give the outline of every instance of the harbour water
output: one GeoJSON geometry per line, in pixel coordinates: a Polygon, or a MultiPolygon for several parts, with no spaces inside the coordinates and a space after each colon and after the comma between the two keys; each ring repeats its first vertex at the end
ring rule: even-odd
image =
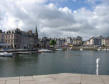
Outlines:
{"type": "Polygon", "coordinates": [[[58,51],[47,53],[29,54],[22,54],[15,56],[11,58],[12,57],[0,57],[0,77],[8,77],[23,76],[40,75],[52,74],[63,73],[72,73],[89,74],[96,74],[96,58],[100,57],[99,68],[99,74],[102,75],[109,75],[109,51],[81,51],[77,50],[79,51],[58,51]]]}

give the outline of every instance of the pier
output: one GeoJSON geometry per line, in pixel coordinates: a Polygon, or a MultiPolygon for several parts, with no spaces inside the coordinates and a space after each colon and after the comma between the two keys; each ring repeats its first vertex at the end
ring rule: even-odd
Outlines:
{"type": "Polygon", "coordinates": [[[98,75],[100,76],[85,74],[77,74],[65,73],[61,73],[59,74],[44,75],[25,76],[13,77],[8,77],[0,78],[0,84],[109,84],[109,76],[107,75],[98,75]]]}

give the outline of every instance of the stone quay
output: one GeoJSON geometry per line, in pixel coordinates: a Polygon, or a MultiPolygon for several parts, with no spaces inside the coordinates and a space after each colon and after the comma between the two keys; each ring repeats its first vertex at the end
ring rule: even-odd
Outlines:
{"type": "Polygon", "coordinates": [[[1,76],[0,80],[0,84],[109,84],[109,75],[102,75],[96,76],[98,75],[84,74],[79,74],[65,73],[59,73],[61,74],[56,74],[42,75],[25,76],[13,77],[6,77],[2,78],[1,76]]]}

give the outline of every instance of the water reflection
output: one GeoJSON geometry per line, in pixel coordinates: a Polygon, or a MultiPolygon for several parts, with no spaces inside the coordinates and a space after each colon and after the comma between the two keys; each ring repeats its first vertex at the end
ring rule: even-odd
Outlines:
{"type": "Polygon", "coordinates": [[[92,74],[96,74],[96,58],[99,56],[101,60],[100,61],[100,74],[109,74],[109,66],[108,68],[109,63],[108,58],[109,60],[109,52],[99,51],[72,51],[68,50],[70,51],[58,51],[50,53],[33,54],[23,55],[17,55],[16,57],[12,58],[6,58],[0,57],[0,77],[7,76],[11,76],[28,75],[47,74],[64,73],[77,73],[92,74]]]}

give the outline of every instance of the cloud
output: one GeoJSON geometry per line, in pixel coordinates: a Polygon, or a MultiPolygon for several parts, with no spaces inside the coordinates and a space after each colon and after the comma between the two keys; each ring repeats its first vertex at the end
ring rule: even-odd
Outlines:
{"type": "Polygon", "coordinates": [[[26,31],[32,29],[34,32],[36,25],[38,26],[39,36],[59,37],[65,37],[70,36],[72,37],[77,36],[79,35],[85,37],[83,38],[88,38],[92,36],[101,35],[105,35],[105,36],[109,35],[109,19],[108,21],[109,15],[109,11],[108,13],[109,6],[104,3],[104,2],[93,7],[93,10],[90,10],[83,7],[79,9],[75,10],[72,10],[67,7],[68,6],[61,8],[63,7],[58,8],[54,3],[45,4],[49,1],[47,0],[9,0],[2,0],[4,1],[0,1],[0,29],[4,30],[14,29],[17,27],[21,28],[21,29],[26,31]]]}

